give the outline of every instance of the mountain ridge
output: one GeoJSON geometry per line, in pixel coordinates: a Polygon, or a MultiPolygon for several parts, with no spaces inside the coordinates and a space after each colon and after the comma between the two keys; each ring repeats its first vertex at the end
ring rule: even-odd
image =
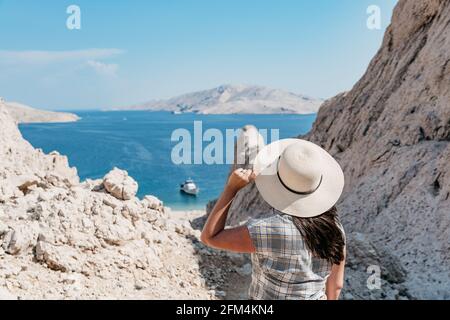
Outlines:
{"type": "Polygon", "coordinates": [[[138,110],[161,111],[170,111],[176,113],[222,114],[309,114],[316,113],[323,102],[323,100],[278,89],[273,89],[263,86],[235,85],[227,84],[211,89],[183,94],[169,99],[156,100],[121,108],[116,108],[113,110],[138,110]]]}

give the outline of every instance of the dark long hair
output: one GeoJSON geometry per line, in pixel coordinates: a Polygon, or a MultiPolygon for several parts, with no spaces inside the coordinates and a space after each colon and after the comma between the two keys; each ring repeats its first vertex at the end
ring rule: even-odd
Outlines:
{"type": "Polygon", "coordinates": [[[322,215],[310,218],[304,218],[294,217],[293,219],[294,223],[301,234],[309,250],[317,257],[328,261],[337,265],[341,263],[344,259],[345,238],[343,232],[339,226],[341,225],[337,215],[337,210],[335,206],[322,215]]]}

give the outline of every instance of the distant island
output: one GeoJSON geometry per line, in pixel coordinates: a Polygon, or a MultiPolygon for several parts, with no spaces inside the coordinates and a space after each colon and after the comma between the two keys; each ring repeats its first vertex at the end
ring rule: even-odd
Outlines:
{"type": "Polygon", "coordinates": [[[138,110],[161,111],[170,111],[174,113],[225,114],[312,114],[317,112],[323,100],[281,90],[258,86],[234,85],[224,85],[213,89],[186,94],[165,100],[155,100],[141,104],[115,109],[113,110],[138,110]]]}
{"type": "Polygon", "coordinates": [[[61,112],[56,112],[36,109],[26,105],[20,103],[14,102],[8,102],[0,98],[0,102],[4,103],[8,112],[15,121],[19,123],[56,123],[75,122],[81,119],[76,115],[71,113],[61,112]]]}

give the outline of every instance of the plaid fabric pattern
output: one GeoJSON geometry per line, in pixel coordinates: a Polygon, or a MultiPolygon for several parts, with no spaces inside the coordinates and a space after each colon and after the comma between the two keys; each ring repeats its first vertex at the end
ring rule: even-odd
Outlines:
{"type": "Polygon", "coordinates": [[[330,275],[332,264],[324,260],[313,257],[306,245],[291,216],[283,214],[274,210],[271,216],[261,219],[250,219],[247,226],[257,252],[252,255],[252,280],[249,291],[249,297],[254,300],[315,300],[326,299],[325,292],[326,279],[330,275]]]}

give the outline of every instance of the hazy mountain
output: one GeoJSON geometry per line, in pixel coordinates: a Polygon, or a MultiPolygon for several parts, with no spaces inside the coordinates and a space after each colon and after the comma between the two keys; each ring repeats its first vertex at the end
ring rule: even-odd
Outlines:
{"type": "Polygon", "coordinates": [[[149,110],[156,111],[161,110],[170,111],[178,113],[185,113],[190,112],[204,114],[277,114],[281,113],[302,114],[307,114],[316,113],[323,101],[321,100],[298,94],[291,93],[286,91],[258,86],[232,85],[224,85],[217,88],[182,95],[166,100],[158,100],[123,108],[125,110],[149,110]]]}

